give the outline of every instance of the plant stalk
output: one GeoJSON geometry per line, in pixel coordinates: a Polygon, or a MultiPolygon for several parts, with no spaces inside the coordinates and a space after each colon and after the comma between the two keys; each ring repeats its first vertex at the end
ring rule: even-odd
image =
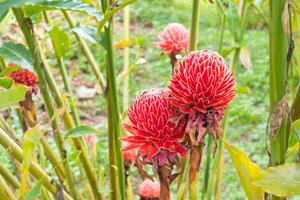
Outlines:
{"type": "MultiPolygon", "coordinates": [[[[38,180],[43,177],[45,178],[43,184],[52,194],[56,195],[58,191],[57,192],[57,187],[51,178],[43,170],[36,162],[31,162],[29,172],[38,180]]],[[[0,143],[5,149],[9,149],[9,151],[14,157],[18,162],[22,163],[23,159],[23,152],[21,148],[4,132],[2,128],[0,130],[0,143]]],[[[68,200],[72,200],[72,198],[64,191],[63,191],[65,199],[68,200]]]]}
{"type": "Polygon", "coordinates": [[[0,199],[11,200],[17,200],[17,199],[14,194],[6,183],[3,177],[1,175],[0,178],[0,199]]]}
{"type": "MultiPolygon", "coordinates": [[[[111,19],[108,26],[104,28],[104,34],[106,46],[106,62],[107,84],[107,103],[108,125],[109,147],[109,151],[110,177],[110,182],[112,191],[111,194],[110,199],[120,199],[125,200],[125,182],[124,165],[122,156],[121,151],[121,143],[120,139],[121,133],[121,125],[119,105],[117,84],[116,81],[116,74],[115,70],[114,61],[112,33],[112,19],[111,19]],[[115,170],[112,166],[116,167],[115,170]]],[[[109,7],[114,5],[114,1],[107,2],[107,0],[102,0],[102,10],[104,14],[109,7]]]]}
{"type": "Polygon", "coordinates": [[[200,12],[200,0],[193,0],[192,20],[191,23],[190,39],[189,50],[192,51],[196,50],[198,46],[198,40],[199,30],[200,12]]]}
{"type": "MultiPolygon", "coordinates": [[[[275,124],[273,123],[278,123],[276,118],[281,116],[277,116],[273,117],[275,111],[279,109],[286,109],[281,107],[279,103],[283,101],[283,104],[287,103],[284,97],[287,92],[288,64],[287,60],[288,50],[288,36],[284,29],[282,22],[282,17],[287,1],[285,0],[270,0],[269,3],[270,20],[269,21],[270,65],[270,115],[269,126],[275,124]]],[[[274,166],[282,164],[285,162],[285,156],[287,149],[288,134],[287,127],[287,116],[280,117],[282,121],[280,123],[278,132],[271,127],[268,131],[268,138],[270,146],[270,162],[271,166],[274,166]]],[[[272,195],[270,200],[279,200],[285,198],[272,195]]],[[[286,26],[285,29],[289,29],[286,26]]]]}
{"type": "MultiPolygon", "coordinates": [[[[32,22],[28,19],[24,19],[23,11],[19,8],[13,8],[16,17],[23,32],[27,42],[32,55],[35,59],[35,71],[38,73],[39,77],[44,77],[50,89],[58,107],[62,108],[66,107],[59,91],[52,75],[48,67],[44,57],[40,49],[38,42],[35,37],[32,25],[32,22]]],[[[76,149],[81,151],[80,157],[81,163],[85,171],[94,195],[97,200],[102,198],[99,193],[95,174],[87,154],[82,138],[73,138],[72,140],[74,145],[76,149]]],[[[63,115],[63,120],[65,124],[67,131],[75,127],[74,123],[69,112],[65,111],[63,115]]],[[[47,84],[41,85],[41,91],[45,91],[47,84]]]]}
{"type": "Polygon", "coordinates": [[[20,186],[20,184],[17,178],[13,175],[11,173],[4,165],[0,163],[0,174],[14,189],[18,189],[20,186]]]}
{"type": "MultiPolygon", "coordinates": [[[[73,32],[74,35],[77,41],[80,46],[82,51],[88,62],[92,68],[92,70],[97,80],[98,81],[103,93],[105,94],[106,88],[105,80],[94,57],[85,40],[80,37],[77,33],[73,32]]],[[[62,11],[71,29],[73,29],[75,26],[73,20],[71,16],[67,11],[64,10],[62,11]]]]}

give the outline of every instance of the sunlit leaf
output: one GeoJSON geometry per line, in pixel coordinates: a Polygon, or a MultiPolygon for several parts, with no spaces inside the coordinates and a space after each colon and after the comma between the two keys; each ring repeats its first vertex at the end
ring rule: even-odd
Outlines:
{"type": "Polygon", "coordinates": [[[40,0],[38,1],[33,2],[35,3],[28,4],[24,7],[26,14],[30,16],[38,13],[41,12],[49,10],[57,10],[61,9],[74,11],[86,13],[97,18],[99,20],[101,20],[103,16],[101,15],[103,14],[98,11],[92,6],[88,4],[78,0],[57,0],[49,1],[51,0],[46,0],[42,1],[40,0]]]}
{"type": "Polygon", "coordinates": [[[21,200],[28,191],[28,188],[27,183],[29,175],[29,171],[30,165],[32,161],[34,156],[34,152],[39,142],[42,135],[42,133],[37,125],[24,133],[23,150],[23,159],[21,169],[21,183],[19,191],[19,198],[20,196],[21,200]]]}
{"type": "Polygon", "coordinates": [[[81,151],[79,150],[75,150],[71,152],[71,154],[66,158],[71,162],[76,162],[78,159],[81,153],[81,151]]]}
{"type": "Polygon", "coordinates": [[[290,155],[299,150],[299,145],[300,145],[298,141],[296,144],[295,144],[290,148],[288,150],[286,154],[287,159],[289,156],[292,156],[290,155]]]}
{"type": "Polygon", "coordinates": [[[241,150],[235,146],[225,141],[223,141],[226,149],[227,149],[229,153],[234,165],[240,179],[241,183],[248,198],[248,199],[253,200],[262,200],[264,196],[264,191],[251,183],[251,179],[252,180],[257,177],[261,169],[260,168],[256,163],[252,162],[246,154],[241,150]]]}
{"type": "Polygon", "coordinates": [[[236,89],[236,93],[241,94],[250,94],[251,92],[250,88],[248,87],[237,87],[236,89]]]}
{"type": "Polygon", "coordinates": [[[7,15],[9,10],[8,9],[5,11],[3,11],[3,14],[0,10],[1,13],[0,18],[0,22],[4,20],[4,19],[7,15]]]}
{"type": "Polygon", "coordinates": [[[82,125],[80,126],[79,126],[70,130],[66,135],[65,137],[78,137],[90,134],[97,134],[100,132],[94,128],[91,127],[86,125],[82,125]]]}
{"type": "Polygon", "coordinates": [[[127,40],[122,40],[114,44],[114,48],[116,49],[120,49],[125,47],[129,47],[131,45],[131,41],[127,40]]]}
{"type": "Polygon", "coordinates": [[[55,26],[51,29],[50,34],[50,36],[53,42],[54,47],[56,55],[59,57],[63,57],[69,49],[70,41],[68,36],[65,30],[61,29],[60,29],[56,26],[55,26]]]}
{"type": "Polygon", "coordinates": [[[12,83],[13,82],[11,78],[3,77],[4,78],[0,78],[0,87],[2,87],[8,89],[11,87],[12,83]]]}
{"type": "Polygon", "coordinates": [[[44,178],[41,178],[31,190],[25,195],[24,200],[33,200],[37,198],[40,193],[43,182],[44,182],[44,178]]]}
{"type": "Polygon", "coordinates": [[[298,163],[287,163],[289,164],[280,165],[275,167],[271,167],[264,169],[259,172],[259,176],[255,177],[252,182],[254,184],[258,187],[262,188],[265,191],[272,194],[279,196],[287,196],[300,195],[300,188],[299,190],[300,182],[300,164],[298,163]]]}
{"type": "Polygon", "coordinates": [[[21,44],[20,44],[9,42],[5,43],[0,47],[0,57],[2,57],[9,62],[14,63],[21,67],[22,68],[26,68],[32,71],[33,71],[32,64],[32,58],[30,53],[26,47],[21,44]]]}
{"type": "Polygon", "coordinates": [[[250,54],[248,48],[244,47],[241,47],[240,51],[240,55],[239,55],[241,63],[247,70],[250,70],[252,67],[251,59],[250,54]]]}
{"type": "Polygon", "coordinates": [[[27,91],[27,89],[25,86],[21,85],[14,85],[16,86],[12,86],[9,90],[0,90],[0,110],[13,106],[17,104],[25,99],[25,95],[27,91]]]}

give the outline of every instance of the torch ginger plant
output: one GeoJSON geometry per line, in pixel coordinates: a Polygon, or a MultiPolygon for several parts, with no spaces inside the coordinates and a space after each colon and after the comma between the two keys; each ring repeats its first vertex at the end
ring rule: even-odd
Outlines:
{"type": "Polygon", "coordinates": [[[169,185],[175,177],[172,174],[173,166],[179,162],[178,153],[182,156],[186,156],[186,150],[180,143],[185,134],[185,124],[183,120],[174,120],[178,114],[178,110],[171,105],[169,93],[166,89],[151,89],[141,93],[133,102],[130,107],[127,114],[131,123],[129,124],[123,124],[125,129],[133,135],[131,135],[123,138],[122,140],[128,142],[128,145],[122,150],[125,151],[130,150],[135,148],[139,148],[139,157],[142,158],[144,163],[152,164],[155,171],[158,174],[160,182],[160,199],[170,199],[169,185]]]}
{"type": "Polygon", "coordinates": [[[169,23],[165,28],[163,32],[159,37],[159,39],[157,43],[156,44],[158,48],[161,48],[164,53],[168,54],[171,61],[172,68],[172,72],[173,74],[177,61],[177,57],[175,56],[183,51],[186,51],[189,47],[189,33],[187,29],[181,24],[177,23],[169,23]]]}

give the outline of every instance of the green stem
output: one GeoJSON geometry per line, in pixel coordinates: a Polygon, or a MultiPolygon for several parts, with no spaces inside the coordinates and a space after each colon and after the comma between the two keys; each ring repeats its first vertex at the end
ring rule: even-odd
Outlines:
{"type": "MultiPolygon", "coordinates": [[[[124,23],[123,21],[124,27],[124,40],[128,41],[130,37],[129,35],[130,33],[130,10],[129,6],[128,6],[124,8],[124,18],[123,16],[124,23]]],[[[124,111],[128,108],[129,102],[129,76],[126,76],[123,83],[123,111],[124,111]]],[[[130,48],[129,47],[125,47],[123,57],[124,55],[123,62],[123,70],[126,71],[128,70],[129,64],[129,52],[130,48]]]]}
{"type": "Polygon", "coordinates": [[[193,0],[192,20],[191,23],[190,39],[189,50],[192,51],[196,50],[198,45],[199,26],[200,16],[200,0],[193,0]]]}
{"type": "MultiPolygon", "coordinates": [[[[43,177],[45,178],[43,184],[52,194],[56,195],[57,193],[57,188],[55,184],[51,178],[43,170],[36,162],[31,162],[29,172],[38,180],[43,177]]],[[[0,129],[0,143],[5,149],[9,149],[9,153],[13,155],[16,160],[21,163],[22,163],[23,159],[23,152],[21,148],[2,130],[4,129],[0,129]]],[[[72,199],[64,190],[63,192],[66,200],[72,200],[72,199]]]]}
{"type": "MultiPolygon", "coordinates": [[[[116,75],[114,63],[113,45],[112,32],[112,18],[108,26],[104,28],[104,32],[106,45],[106,62],[107,84],[107,104],[108,125],[109,147],[109,151],[110,177],[110,182],[112,190],[110,199],[120,199],[125,200],[125,180],[124,167],[123,160],[121,152],[121,143],[120,139],[121,133],[121,125],[119,105],[117,84],[116,81],[116,75]],[[116,167],[117,169],[113,168],[112,166],[116,167]]],[[[102,5],[103,13],[105,13],[107,8],[115,3],[111,0],[109,4],[106,0],[102,0],[102,5]]]]}
{"type": "Polygon", "coordinates": [[[291,117],[292,121],[294,121],[298,119],[300,119],[300,102],[299,104],[300,100],[300,85],[299,83],[297,90],[295,98],[293,101],[291,109],[291,117]]]}
{"type": "Polygon", "coordinates": [[[0,199],[11,200],[17,200],[17,199],[14,195],[14,194],[6,183],[2,176],[0,176],[0,199]]]}
{"type": "Polygon", "coordinates": [[[6,64],[3,58],[0,57],[0,72],[6,68],[6,64]]]}
{"type": "MultiPolygon", "coordinates": [[[[103,92],[104,94],[106,90],[106,88],[105,80],[93,55],[87,44],[85,40],[81,38],[78,34],[73,31],[73,33],[77,41],[80,46],[82,51],[88,62],[92,68],[92,70],[103,92]]],[[[72,18],[67,11],[64,10],[62,11],[71,29],[73,29],[75,26],[72,18]]]]}
{"type": "Polygon", "coordinates": [[[0,163],[0,174],[14,189],[18,189],[20,186],[20,184],[17,178],[13,175],[11,173],[4,165],[0,163]]]}
{"type": "MultiPolygon", "coordinates": [[[[45,81],[43,77],[41,81],[47,82],[50,89],[58,107],[61,108],[65,107],[63,100],[52,75],[45,61],[44,56],[40,50],[38,42],[35,38],[33,28],[29,19],[25,19],[22,10],[17,8],[13,9],[20,26],[23,32],[27,42],[32,55],[35,59],[35,70],[40,78],[45,76],[45,81]]],[[[101,199],[100,195],[99,195],[97,183],[95,174],[87,154],[82,138],[73,138],[72,140],[74,145],[76,149],[81,151],[80,157],[81,163],[85,171],[91,187],[93,189],[93,193],[96,199],[101,199]]],[[[63,115],[63,120],[68,131],[69,130],[75,127],[72,119],[69,112],[65,111],[63,115]]],[[[41,84],[41,90],[45,93],[47,86],[46,84],[41,84]]],[[[75,184],[72,185],[75,187],[75,184]]]]}
{"type": "MultiPolygon", "coordinates": [[[[275,109],[278,109],[278,105],[277,102],[284,100],[287,90],[287,73],[288,65],[287,61],[288,47],[288,35],[284,32],[282,24],[282,13],[285,12],[284,9],[287,0],[270,0],[269,4],[270,18],[269,32],[270,52],[270,115],[271,117],[275,109]]],[[[287,121],[287,117],[283,117],[280,127],[277,133],[271,127],[267,134],[270,144],[270,162],[272,166],[276,166],[285,162],[285,155],[287,148],[286,144],[288,140],[287,121]]],[[[270,117],[269,125],[277,122],[275,118],[270,117]]],[[[271,198],[273,200],[285,199],[283,198],[272,195],[271,198]]],[[[279,108],[280,110],[285,108],[279,108]]]]}

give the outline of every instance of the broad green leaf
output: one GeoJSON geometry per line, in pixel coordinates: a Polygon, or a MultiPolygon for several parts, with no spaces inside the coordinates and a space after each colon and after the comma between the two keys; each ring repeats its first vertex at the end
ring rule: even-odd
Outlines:
{"type": "Polygon", "coordinates": [[[84,26],[80,25],[80,26],[73,28],[72,30],[76,33],[81,37],[93,43],[97,43],[99,42],[97,34],[97,29],[89,26],[84,26]]]}
{"type": "Polygon", "coordinates": [[[21,68],[17,66],[13,66],[11,67],[6,67],[0,74],[0,78],[7,76],[8,74],[21,68]]]}
{"type": "Polygon", "coordinates": [[[5,15],[6,11],[7,13],[9,9],[11,7],[18,7],[23,5],[29,2],[33,2],[36,0],[6,0],[0,3],[0,16],[1,16],[5,15]]]}
{"type": "Polygon", "coordinates": [[[227,149],[229,153],[237,172],[245,192],[249,200],[262,200],[264,196],[264,191],[251,183],[251,181],[255,178],[256,178],[260,171],[261,170],[259,166],[250,160],[248,156],[241,150],[235,146],[225,141],[223,141],[226,149],[227,149]]]}
{"type": "Polygon", "coordinates": [[[70,130],[66,135],[65,137],[78,137],[83,136],[89,134],[98,134],[99,132],[99,131],[89,126],[85,125],[80,125],[82,126],[79,126],[70,130]]]}
{"type": "Polygon", "coordinates": [[[43,182],[44,182],[44,178],[41,178],[31,190],[25,195],[24,200],[33,200],[37,198],[40,193],[43,182]]]}
{"type": "Polygon", "coordinates": [[[34,156],[34,152],[39,142],[42,135],[42,133],[39,128],[40,127],[36,126],[28,130],[24,133],[23,150],[23,159],[21,169],[21,183],[19,191],[19,197],[22,199],[28,191],[27,180],[28,182],[29,173],[29,169],[34,156]]]}
{"type": "Polygon", "coordinates": [[[264,169],[259,172],[259,176],[253,179],[252,183],[258,187],[262,188],[265,191],[269,193],[273,194],[277,196],[287,196],[300,195],[300,188],[299,190],[300,182],[300,164],[298,163],[287,163],[289,164],[280,165],[275,167],[271,167],[264,169]]]}
{"type": "Polygon", "coordinates": [[[22,68],[26,68],[32,71],[33,71],[32,64],[32,58],[30,53],[26,47],[21,44],[20,44],[9,42],[5,43],[0,47],[0,57],[2,57],[9,62],[14,63],[21,67],[22,68]]]}
{"type": "Polygon", "coordinates": [[[0,90],[0,110],[13,106],[17,104],[25,99],[25,95],[27,91],[27,89],[25,86],[21,85],[14,85],[8,90],[0,90]]]}
{"type": "Polygon", "coordinates": [[[4,78],[0,78],[0,87],[2,87],[8,89],[11,87],[12,83],[13,82],[11,78],[3,77],[4,78]]]}
{"type": "Polygon", "coordinates": [[[54,47],[56,55],[59,57],[64,57],[69,48],[70,42],[70,40],[65,30],[61,29],[60,29],[56,26],[55,26],[51,29],[50,34],[51,38],[53,42],[54,47]]]}
{"type": "Polygon", "coordinates": [[[78,0],[52,0],[54,1],[46,0],[40,0],[32,4],[28,4],[24,7],[26,14],[30,16],[38,13],[41,12],[49,10],[61,10],[59,9],[75,11],[79,12],[86,13],[97,18],[99,20],[103,19],[103,15],[92,6],[88,4],[78,0]]]}

